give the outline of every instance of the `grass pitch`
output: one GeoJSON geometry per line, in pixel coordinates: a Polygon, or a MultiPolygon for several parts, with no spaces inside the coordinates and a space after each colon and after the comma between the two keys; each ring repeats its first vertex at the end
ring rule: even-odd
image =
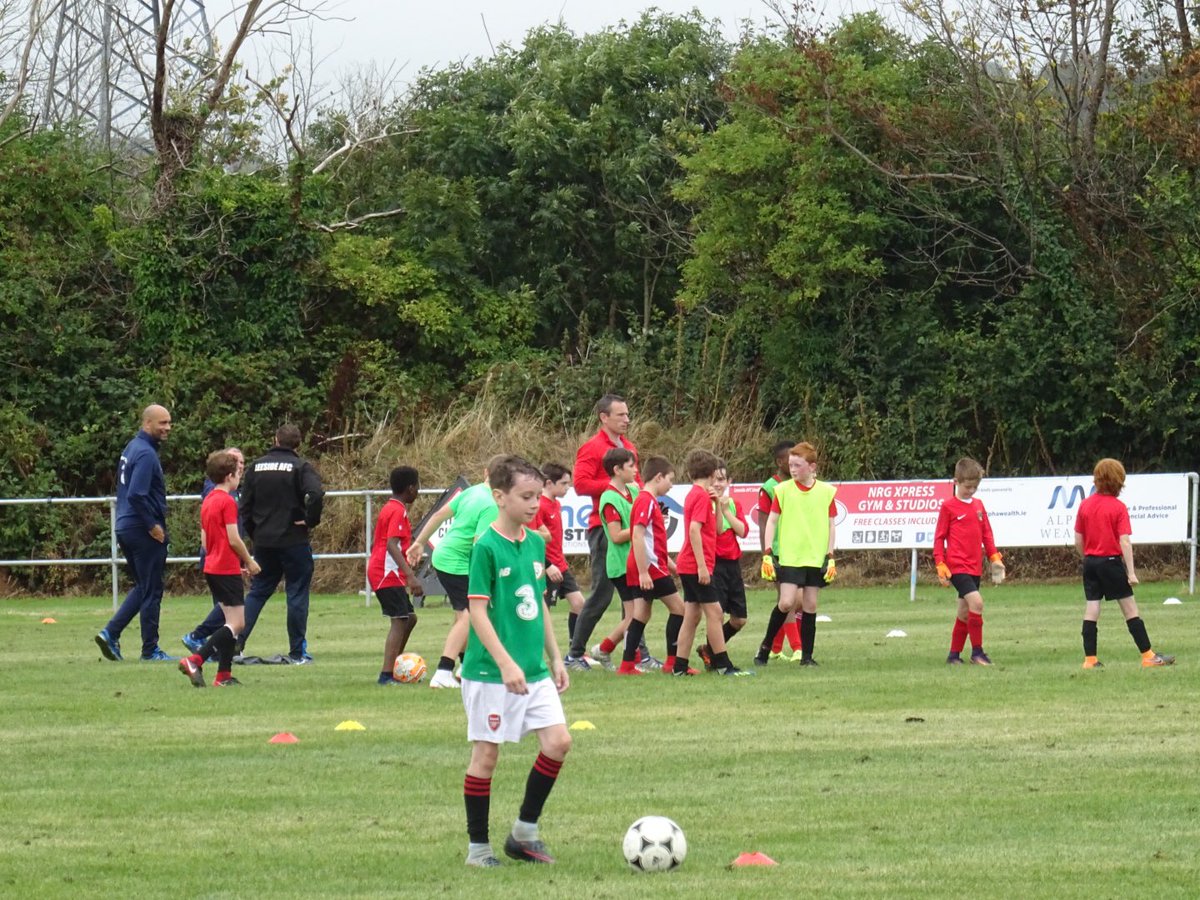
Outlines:
{"type": "MultiPolygon", "coordinates": [[[[791,893],[819,897],[1195,897],[1200,883],[1200,812],[1195,761],[1200,735],[1200,601],[1161,605],[1180,585],[1141,585],[1138,600],[1156,649],[1179,656],[1174,668],[1144,671],[1116,606],[1107,604],[1100,623],[1101,672],[1080,671],[1080,587],[986,586],[986,646],[996,667],[944,666],[953,610],[952,592],[929,587],[911,604],[905,587],[824,591],[815,670],[774,662],[754,678],[620,679],[603,672],[577,674],[564,700],[569,722],[588,719],[597,729],[579,732],[543,818],[543,835],[560,862],[552,868],[507,864],[489,871],[466,870],[462,783],[468,752],[457,693],[375,685],[386,622],[359,597],[315,597],[309,627],[312,667],[240,667],[243,690],[194,690],[172,664],[104,663],[91,640],[111,612],[105,600],[11,600],[0,605],[0,756],[4,811],[0,819],[0,896],[40,896],[627,897],[669,896],[768,897],[791,893]],[[680,871],[654,877],[630,872],[620,856],[620,838],[633,819],[651,812],[675,818],[688,836],[690,854],[680,871]],[[775,868],[728,869],[742,851],[762,851],[780,863],[775,868]],[[267,743],[282,730],[299,736],[294,746],[267,743]],[[366,731],[334,731],[344,719],[362,722],[366,731]]],[[[494,782],[491,835],[497,850],[516,812],[537,744],[505,746],[494,782]]],[[[208,599],[169,597],[162,613],[163,646],[175,654],[179,637],[207,612],[208,599]]],[[[449,620],[448,609],[424,609],[409,648],[436,662],[449,620]]],[[[275,596],[255,631],[250,652],[284,652],[283,596],[275,596]]],[[[768,616],[769,595],[754,594],[749,627],[730,646],[735,662],[748,666],[768,616]]],[[[648,632],[657,651],[665,615],[660,607],[648,632]]],[[[131,656],[139,645],[136,621],[122,641],[131,656]]]]}

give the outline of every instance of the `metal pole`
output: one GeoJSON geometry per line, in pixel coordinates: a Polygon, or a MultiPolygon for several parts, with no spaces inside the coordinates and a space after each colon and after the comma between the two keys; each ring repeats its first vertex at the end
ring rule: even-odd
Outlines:
{"type": "Polygon", "coordinates": [[[367,558],[364,565],[365,599],[364,605],[368,607],[371,605],[371,588],[369,576],[370,555],[372,548],[372,537],[373,525],[372,520],[373,502],[371,493],[367,490],[364,494],[365,504],[365,517],[364,521],[365,543],[367,558]]]}
{"type": "Polygon", "coordinates": [[[910,602],[915,602],[916,589],[917,583],[918,549],[914,547],[911,552],[910,581],[910,602]]]}
{"type": "Polygon", "coordinates": [[[118,546],[116,534],[116,497],[109,499],[110,513],[110,558],[112,603],[114,614],[118,608],[118,590],[119,572],[117,558],[118,546]]]}
{"type": "Polygon", "coordinates": [[[1192,487],[1191,496],[1191,511],[1189,583],[1189,595],[1194,595],[1197,565],[1197,538],[1198,506],[1200,506],[1200,474],[1193,472],[1187,474],[1192,487]]]}

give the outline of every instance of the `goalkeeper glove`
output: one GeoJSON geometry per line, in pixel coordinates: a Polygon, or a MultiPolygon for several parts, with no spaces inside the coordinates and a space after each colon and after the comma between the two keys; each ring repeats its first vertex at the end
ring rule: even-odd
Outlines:
{"type": "Polygon", "coordinates": [[[825,584],[833,582],[837,576],[836,562],[832,554],[827,554],[821,571],[825,584]]]}
{"type": "Polygon", "coordinates": [[[948,565],[944,562],[936,562],[936,568],[939,581],[942,586],[949,586],[950,583],[951,571],[948,565]]]}
{"type": "Polygon", "coordinates": [[[989,560],[991,563],[991,576],[994,584],[1002,584],[1007,573],[1002,561],[1003,558],[1001,553],[997,552],[989,556],[989,560]]]}
{"type": "Polygon", "coordinates": [[[773,582],[776,580],[776,571],[771,554],[763,554],[762,561],[760,570],[760,574],[764,581],[773,582]]]}

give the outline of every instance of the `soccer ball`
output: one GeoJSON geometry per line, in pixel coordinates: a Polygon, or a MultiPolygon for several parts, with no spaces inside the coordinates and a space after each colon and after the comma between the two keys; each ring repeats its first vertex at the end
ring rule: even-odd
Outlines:
{"type": "Polygon", "coordinates": [[[682,831],[674,821],[666,817],[652,815],[640,818],[631,825],[625,835],[622,848],[625,858],[631,867],[641,872],[654,872],[669,871],[681,865],[687,853],[687,841],[682,831]]]}
{"type": "Polygon", "coordinates": [[[404,683],[417,683],[423,680],[428,670],[424,658],[417,654],[405,652],[399,655],[396,659],[393,669],[393,677],[398,681],[404,683]]]}

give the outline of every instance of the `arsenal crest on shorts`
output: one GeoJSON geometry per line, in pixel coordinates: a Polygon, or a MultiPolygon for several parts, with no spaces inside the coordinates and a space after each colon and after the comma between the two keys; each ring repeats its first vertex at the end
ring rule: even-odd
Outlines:
{"type": "Polygon", "coordinates": [[[501,722],[501,715],[492,713],[488,717],[488,726],[492,731],[496,731],[499,729],[501,722]]]}

